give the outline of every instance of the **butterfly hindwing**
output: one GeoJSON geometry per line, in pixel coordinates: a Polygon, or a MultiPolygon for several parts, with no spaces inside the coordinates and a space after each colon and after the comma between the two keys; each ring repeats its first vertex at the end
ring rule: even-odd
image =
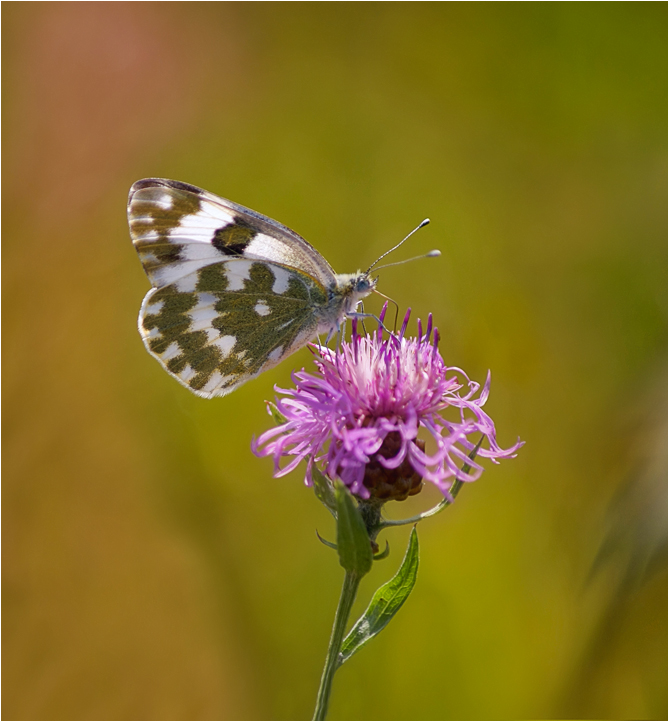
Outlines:
{"type": "Polygon", "coordinates": [[[178,279],[175,283],[151,290],[146,296],[140,313],[139,328],[147,348],[169,373],[196,394],[208,398],[227,394],[241,384],[278,363],[313,337],[318,329],[313,308],[326,304],[327,292],[317,280],[298,270],[277,264],[240,258],[231,258],[204,267],[178,279]]]}

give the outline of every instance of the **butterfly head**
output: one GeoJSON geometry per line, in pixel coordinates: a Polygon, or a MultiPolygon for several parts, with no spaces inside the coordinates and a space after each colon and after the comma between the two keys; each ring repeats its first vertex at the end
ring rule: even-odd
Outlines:
{"type": "Polygon", "coordinates": [[[366,272],[359,272],[352,274],[337,274],[336,279],[336,289],[335,294],[344,300],[342,311],[344,315],[348,315],[354,312],[359,302],[375,290],[378,278],[373,278],[366,272]]]}
{"type": "Polygon", "coordinates": [[[353,288],[353,293],[357,295],[359,298],[363,298],[375,290],[378,280],[378,276],[373,278],[368,272],[359,272],[354,275],[352,284],[353,288]]]}

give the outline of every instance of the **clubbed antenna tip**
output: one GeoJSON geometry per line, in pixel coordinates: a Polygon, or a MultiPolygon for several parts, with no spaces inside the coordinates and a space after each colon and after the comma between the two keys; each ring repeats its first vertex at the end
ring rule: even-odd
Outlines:
{"type": "Polygon", "coordinates": [[[398,248],[416,232],[421,228],[430,223],[429,219],[424,219],[421,223],[408,234],[405,238],[392,248],[384,253],[367,269],[366,274],[369,274],[374,267],[379,263],[379,261],[390,253],[398,248]]]}

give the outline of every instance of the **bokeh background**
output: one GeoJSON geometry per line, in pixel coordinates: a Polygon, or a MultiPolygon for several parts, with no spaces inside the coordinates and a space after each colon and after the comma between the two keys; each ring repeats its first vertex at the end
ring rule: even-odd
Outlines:
{"type": "MultiPolygon", "coordinates": [[[[136,314],[148,285],[128,236],[125,209],[128,187],[139,178],[156,175],[191,182],[278,219],[311,240],[340,273],[368,264],[428,215],[433,221],[401,252],[406,257],[439,246],[442,258],[383,270],[380,289],[422,318],[434,313],[446,360],[481,381],[493,370],[489,405],[502,445],[527,440],[517,459],[490,468],[447,512],[420,527],[421,567],[416,590],[391,626],[336,675],[332,719],[667,719],[666,437],[666,4],[658,3],[3,3],[3,289],[4,293],[3,718],[8,719],[310,719],[342,576],[335,555],[316,540],[314,529],[332,538],[332,521],[297,473],[274,481],[270,461],[250,454],[250,439],[271,425],[263,403],[294,369],[311,363],[307,350],[224,399],[201,401],[169,378],[145,351],[136,330],[136,314]]],[[[406,528],[388,533],[392,554],[362,583],[356,611],[363,611],[373,590],[396,571],[409,534],[406,528]]],[[[411,514],[437,499],[429,490],[389,514],[411,514]]]]}

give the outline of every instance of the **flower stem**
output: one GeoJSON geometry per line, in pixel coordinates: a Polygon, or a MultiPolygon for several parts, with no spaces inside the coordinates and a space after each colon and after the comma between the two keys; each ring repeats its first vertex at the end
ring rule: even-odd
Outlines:
{"type": "Polygon", "coordinates": [[[334,675],[339,665],[339,657],[347,622],[357,591],[361,579],[356,573],[347,571],[344,580],[338,606],[335,616],[333,627],[319,689],[313,720],[325,720],[327,715],[329,701],[334,675]]]}

